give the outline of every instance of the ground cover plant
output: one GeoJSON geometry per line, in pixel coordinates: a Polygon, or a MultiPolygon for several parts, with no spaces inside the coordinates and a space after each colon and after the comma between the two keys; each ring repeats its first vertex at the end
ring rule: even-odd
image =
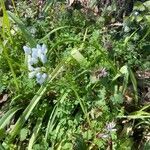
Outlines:
{"type": "Polygon", "coordinates": [[[81,1],[54,1],[35,0],[31,1],[8,1],[1,0],[0,3],[0,150],[32,150],[72,150],[128,150],[141,149],[146,150],[150,149],[150,60],[150,1],[137,1],[127,6],[133,5],[131,10],[128,12],[129,7],[116,7],[116,3],[111,2],[107,3],[98,1],[102,6],[97,7],[96,1],[84,1],[93,3],[88,4],[81,1]]]}

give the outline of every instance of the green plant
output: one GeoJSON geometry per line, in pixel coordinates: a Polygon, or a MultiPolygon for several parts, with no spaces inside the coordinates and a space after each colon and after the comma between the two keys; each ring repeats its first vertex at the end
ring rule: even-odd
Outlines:
{"type": "MultiPolygon", "coordinates": [[[[123,149],[127,150],[135,148],[148,147],[149,121],[150,116],[149,111],[150,105],[143,102],[140,92],[144,93],[139,87],[139,81],[135,70],[140,70],[148,66],[147,50],[149,37],[149,22],[147,2],[143,4],[136,4],[134,10],[139,10],[139,16],[135,16],[134,12],[128,17],[123,20],[123,27],[115,27],[107,25],[105,16],[94,17],[94,22],[78,9],[71,12],[66,9],[64,2],[48,1],[42,4],[39,13],[33,2],[27,3],[27,1],[19,1],[15,8],[10,11],[6,11],[3,0],[1,2],[3,12],[0,36],[0,109],[0,143],[0,149],[33,149],[37,150],[46,149],[123,149]],[[40,73],[43,72],[48,76],[44,82],[37,83],[34,77],[30,79],[28,75],[40,66],[40,73]],[[43,61],[41,51],[45,44],[48,50],[43,54],[48,61],[43,61]],[[35,58],[35,63],[28,62],[35,58]],[[37,55],[32,56],[35,49],[37,55]],[[140,136],[139,141],[136,140],[136,136],[140,136]],[[7,95],[7,99],[3,100],[5,95],[7,95]],[[27,53],[28,49],[31,52],[27,53]]],[[[112,12],[111,6],[105,10],[104,14],[112,12]]],[[[37,74],[34,74],[37,80],[37,74]]]]}

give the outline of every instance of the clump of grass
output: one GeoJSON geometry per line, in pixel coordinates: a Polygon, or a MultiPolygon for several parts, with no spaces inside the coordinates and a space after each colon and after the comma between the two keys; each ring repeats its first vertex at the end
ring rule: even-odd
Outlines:
{"type": "MultiPolygon", "coordinates": [[[[43,11],[40,12],[41,18],[31,11],[30,16],[28,11],[22,12],[21,8],[29,8],[29,10],[36,9],[31,2],[28,7],[26,2],[20,1],[14,12],[6,11],[4,1],[1,2],[3,12],[2,21],[2,31],[0,35],[0,62],[0,71],[1,76],[0,83],[0,105],[1,109],[0,130],[0,139],[2,142],[0,148],[5,149],[49,149],[123,149],[127,149],[148,147],[149,117],[150,119],[149,108],[149,104],[145,104],[139,92],[139,82],[137,77],[135,71],[145,67],[147,55],[145,51],[140,52],[140,50],[148,46],[149,35],[148,20],[142,15],[147,12],[147,7],[141,12],[142,3],[139,7],[139,16],[134,16],[134,13],[124,20],[122,29],[108,26],[103,22],[106,18],[99,17],[93,22],[78,10],[72,11],[72,17],[68,11],[64,9],[64,3],[53,3],[46,2],[43,6],[43,11]],[[44,54],[41,44],[45,43],[47,49],[44,54]],[[30,73],[34,73],[34,78],[28,78],[30,73]],[[142,36],[142,40],[137,37],[143,32],[142,36]],[[35,68],[41,68],[35,74],[35,68]],[[137,143],[137,136],[138,136],[140,142],[137,143]],[[46,79],[41,75],[46,74],[46,79]],[[131,29],[127,31],[127,26],[131,29]],[[139,21],[138,17],[142,17],[139,21]],[[6,99],[4,95],[8,95],[6,99]],[[144,24],[143,28],[140,26],[144,24]],[[23,46],[30,45],[27,47],[23,46]]],[[[147,84],[142,86],[147,89],[147,84]]]]}

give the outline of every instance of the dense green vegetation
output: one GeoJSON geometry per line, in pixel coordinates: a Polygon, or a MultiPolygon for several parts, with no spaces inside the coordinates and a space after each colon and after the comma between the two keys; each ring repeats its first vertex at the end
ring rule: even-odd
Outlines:
{"type": "Polygon", "coordinates": [[[87,8],[76,6],[61,1],[40,1],[36,0],[30,1],[25,1],[21,0],[16,2],[12,0],[9,8],[4,0],[0,0],[0,5],[0,106],[0,150],[22,150],[26,149],[41,150],[107,150],[149,150],[150,148],[150,57],[150,1],[140,2],[135,2],[132,12],[129,15],[123,14],[121,18],[114,14],[121,12],[112,4],[102,8],[100,13],[95,14],[91,7],[87,8]]]}

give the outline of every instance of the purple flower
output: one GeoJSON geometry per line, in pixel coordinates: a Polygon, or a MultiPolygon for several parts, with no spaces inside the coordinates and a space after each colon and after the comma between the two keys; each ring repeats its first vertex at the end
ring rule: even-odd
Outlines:
{"type": "Polygon", "coordinates": [[[96,77],[99,79],[102,77],[106,77],[108,75],[108,71],[107,73],[106,68],[101,68],[103,69],[100,69],[95,72],[96,77]]]}
{"type": "Polygon", "coordinates": [[[113,122],[111,122],[107,124],[106,127],[107,131],[109,132],[116,131],[115,126],[117,125],[113,122]]]}
{"type": "Polygon", "coordinates": [[[100,138],[105,139],[109,137],[109,135],[107,134],[101,133],[99,133],[95,136],[98,138],[100,138]]]}

